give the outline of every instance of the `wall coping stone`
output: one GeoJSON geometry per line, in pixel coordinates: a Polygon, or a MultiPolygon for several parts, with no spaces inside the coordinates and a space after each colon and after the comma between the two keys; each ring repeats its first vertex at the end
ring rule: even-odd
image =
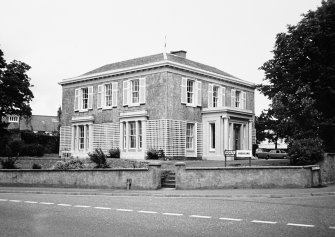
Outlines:
{"type": "Polygon", "coordinates": [[[239,167],[189,167],[184,170],[241,170],[246,169],[248,170],[253,169],[257,170],[258,169],[310,169],[313,167],[320,167],[317,165],[312,165],[308,166],[261,166],[245,167],[247,166],[239,167]]]}
{"type": "Polygon", "coordinates": [[[153,166],[160,167],[161,166],[161,162],[151,162],[147,165],[149,166],[153,166]]]}
{"type": "Polygon", "coordinates": [[[123,171],[148,171],[148,168],[103,168],[99,169],[97,168],[95,169],[74,169],[64,170],[46,169],[0,169],[0,172],[89,172],[87,171],[94,172],[104,172],[123,171]]]}
{"type": "Polygon", "coordinates": [[[186,166],[186,163],[184,162],[177,162],[176,161],[175,166],[186,166]]]}

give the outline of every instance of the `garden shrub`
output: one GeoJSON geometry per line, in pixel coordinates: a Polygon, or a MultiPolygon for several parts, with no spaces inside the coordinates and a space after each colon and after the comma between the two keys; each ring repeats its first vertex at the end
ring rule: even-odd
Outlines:
{"type": "Polygon", "coordinates": [[[91,161],[95,163],[96,164],[95,168],[108,168],[108,166],[106,156],[101,149],[102,148],[96,148],[94,152],[88,154],[91,161]]]}
{"type": "Polygon", "coordinates": [[[311,165],[315,164],[323,159],[324,150],[323,149],[323,143],[321,139],[317,138],[304,138],[306,139],[293,140],[293,141],[289,143],[288,150],[288,155],[290,159],[291,164],[294,165],[311,165]]]}
{"type": "Polygon", "coordinates": [[[32,169],[42,169],[42,166],[40,164],[34,163],[33,162],[32,169]]]}
{"type": "Polygon", "coordinates": [[[109,150],[109,154],[111,158],[120,158],[120,149],[118,148],[113,148],[109,150]]]}
{"type": "Polygon", "coordinates": [[[151,149],[147,151],[147,154],[146,159],[152,160],[165,159],[165,155],[164,150],[160,149],[161,150],[151,149]]]}
{"type": "Polygon", "coordinates": [[[26,144],[22,146],[20,155],[23,156],[36,156],[40,157],[44,155],[44,147],[42,145],[38,144],[26,144]]]}
{"type": "Polygon", "coordinates": [[[85,168],[85,165],[83,160],[75,158],[71,158],[70,160],[64,161],[57,161],[52,168],[52,169],[59,170],[66,170],[77,169],[81,169],[85,168]]]}
{"type": "Polygon", "coordinates": [[[16,140],[18,141],[13,141],[8,144],[8,146],[9,146],[11,150],[12,156],[20,156],[22,152],[22,147],[24,146],[24,142],[22,141],[16,140]]]}
{"type": "Polygon", "coordinates": [[[1,164],[3,169],[18,169],[18,166],[17,168],[16,164],[18,157],[9,157],[1,160],[1,164]]]}

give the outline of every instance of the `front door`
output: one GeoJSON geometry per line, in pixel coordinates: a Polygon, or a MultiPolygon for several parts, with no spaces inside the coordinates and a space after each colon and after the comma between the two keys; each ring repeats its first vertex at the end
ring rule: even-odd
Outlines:
{"type": "Polygon", "coordinates": [[[233,149],[236,150],[240,150],[241,148],[241,134],[240,129],[241,131],[241,125],[239,124],[234,124],[234,129],[233,127],[234,135],[234,145],[233,149]]]}

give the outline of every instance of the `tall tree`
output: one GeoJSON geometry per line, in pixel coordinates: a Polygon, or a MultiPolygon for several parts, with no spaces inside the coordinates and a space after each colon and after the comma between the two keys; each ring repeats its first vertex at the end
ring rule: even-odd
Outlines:
{"type": "Polygon", "coordinates": [[[15,60],[7,64],[3,56],[5,56],[0,48],[0,137],[2,133],[3,134],[8,124],[4,122],[3,118],[7,115],[30,116],[31,114],[31,108],[29,104],[33,98],[33,94],[30,89],[30,79],[26,73],[30,68],[30,66],[22,62],[15,60]]]}
{"type": "Polygon", "coordinates": [[[321,6],[315,11],[309,11],[296,26],[288,26],[288,33],[279,33],[276,38],[275,46],[273,52],[273,59],[266,62],[259,68],[265,71],[265,80],[267,83],[259,86],[260,91],[270,99],[272,100],[271,109],[274,117],[279,121],[281,130],[285,132],[285,137],[296,139],[320,137],[323,140],[327,151],[335,151],[335,37],[335,0],[323,1],[321,6]]]}

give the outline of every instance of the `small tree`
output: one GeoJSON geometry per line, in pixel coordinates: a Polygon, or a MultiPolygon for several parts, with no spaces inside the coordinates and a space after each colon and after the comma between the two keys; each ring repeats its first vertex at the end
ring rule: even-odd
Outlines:
{"type": "Polygon", "coordinates": [[[22,62],[14,60],[13,62],[7,64],[3,57],[4,55],[0,48],[0,149],[1,151],[9,140],[5,138],[8,136],[6,129],[9,123],[4,122],[3,118],[8,115],[31,116],[31,109],[29,103],[33,99],[33,95],[30,89],[30,79],[26,73],[30,68],[30,66],[22,62]]]}

